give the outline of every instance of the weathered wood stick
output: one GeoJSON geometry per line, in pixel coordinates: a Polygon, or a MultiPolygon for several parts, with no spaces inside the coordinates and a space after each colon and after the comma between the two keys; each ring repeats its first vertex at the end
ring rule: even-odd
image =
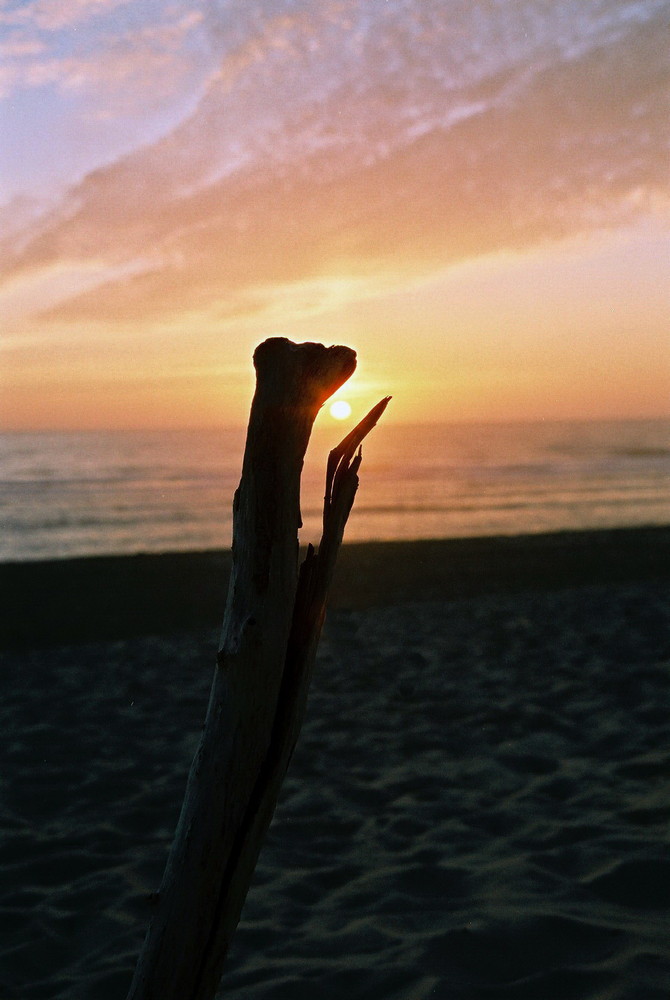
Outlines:
{"type": "Polygon", "coordinates": [[[202,738],[191,768],[182,811],[149,929],[127,1000],[213,1000],[226,956],[304,715],[310,677],[324,615],[328,586],[356,490],[361,456],[354,453],[389,401],[384,399],[331,454],[328,465],[323,534],[318,553],[310,546],[299,575],[297,530],[300,526],[300,473],[313,422],[322,403],[355,371],[356,355],[350,348],[295,343],[275,337],[260,344],[254,355],[257,383],[250,417],[241,481],[233,502],[232,570],[219,652],[202,738]]]}

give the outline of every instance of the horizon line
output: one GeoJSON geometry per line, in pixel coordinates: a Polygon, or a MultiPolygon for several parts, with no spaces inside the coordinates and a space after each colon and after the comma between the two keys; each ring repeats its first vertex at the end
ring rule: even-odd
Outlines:
{"type": "MultiPolygon", "coordinates": [[[[542,424],[629,423],[655,422],[670,421],[670,412],[662,414],[646,415],[575,416],[513,417],[494,419],[464,418],[460,419],[387,422],[384,427],[407,428],[462,426],[493,426],[542,424]]],[[[211,423],[199,425],[104,427],[62,427],[0,427],[0,435],[25,435],[110,434],[240,432],[247,430],[248,423],[224,424],[211,423]]],[[[322,423],[313,427],[313,431],[334,430],[338,426],[344,431],[355,419],[348,420],[330,424],[326,427],[322,423]]]]}

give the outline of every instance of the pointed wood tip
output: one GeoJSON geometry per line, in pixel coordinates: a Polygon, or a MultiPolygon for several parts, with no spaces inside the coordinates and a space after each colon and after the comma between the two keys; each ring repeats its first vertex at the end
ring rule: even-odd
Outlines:
{"type": "Polygon", "coordinates": [[[337,455],[338,458],[348,453],[353,454],[353,452],[376,425],[387,407],[392,397],[388,396],[380,400],[345,437],[333,451],[330,455],[337,455]]]}

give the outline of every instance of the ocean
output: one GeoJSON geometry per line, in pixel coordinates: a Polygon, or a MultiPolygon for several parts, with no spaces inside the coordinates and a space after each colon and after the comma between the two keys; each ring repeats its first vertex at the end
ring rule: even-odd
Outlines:
{"type": "MultiPolygon", "coordinates": [[[[560,530],[670,524],[670,418],[660,420],[399,426],[379,424],[364,444],[360,488],[345,536],[346,541],[399,540],[529,533],[560,530]]],[[[0,434],[0,458],[4,472],[0,493],[0,561],[23,561],[106,554],[192,550],[230,547],[233,493],[239,481],[245,430],[203,430],[0,434]]],[[[318,542],[326,455],[347,430],[346,426],[315,427],[303,474],[301,542],[318,542]]]]}

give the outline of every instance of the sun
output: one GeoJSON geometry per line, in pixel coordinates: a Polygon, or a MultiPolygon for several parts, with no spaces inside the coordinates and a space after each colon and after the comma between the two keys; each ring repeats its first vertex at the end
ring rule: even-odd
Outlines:
{"type": "Polygon", "coordinates": [[[352,411],[351,407],[348,402],[341,400],[336,400],[330,405],[329,412],[332,417],[337,420],[345,420],[351,415],[352,411]]]}

